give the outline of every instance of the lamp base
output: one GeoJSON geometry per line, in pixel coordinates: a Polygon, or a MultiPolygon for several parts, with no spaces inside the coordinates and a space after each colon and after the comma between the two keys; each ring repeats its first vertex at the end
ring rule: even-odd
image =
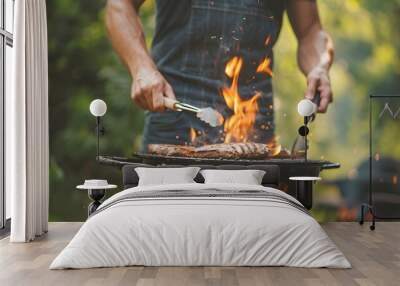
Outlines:
{"type": "Polygon", "coordinates": [[[88,191],[88,195],[91,200],[93,200],[93,201],[88,207],[88,216],[89,216],[97,210],[97,209],[101,204],[101,199],[103,199],[105,195],[105,190],[103,189],[89,189],[88,191]]]}
{"type": "Polygon", "coordinates": [[[312,207],[313,197],[313,187],[314,181],[302,181],[298,180],[297,182],[296,180],[296,196],[299,201],[303,202],[304,207],[308,209],[309,211],[312,207]]]}

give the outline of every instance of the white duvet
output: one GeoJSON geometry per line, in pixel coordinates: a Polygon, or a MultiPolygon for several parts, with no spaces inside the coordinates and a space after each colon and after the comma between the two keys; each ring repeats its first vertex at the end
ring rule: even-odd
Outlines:
{"type": "Polygon", "coordinates": [[[258,198],[212,197],[153,198],[147,199],[116,201],[134,192],[181,190],[201,191],[206,192],[211,189],[219,191],[233,191],[260,190],[286,199],[299,204],[295,199],[276,189],[253,185],[211,184],[193,184],[137,187],[126,190],[111,197],[99,207],[104,209],[88,219],[72,240],[51,264],[49,269],[105,267],[136,265],[157,266],[278,266],[351,268],[350,264],[320,226],[310,215],[291,205],[277,201],[258,198]]]}

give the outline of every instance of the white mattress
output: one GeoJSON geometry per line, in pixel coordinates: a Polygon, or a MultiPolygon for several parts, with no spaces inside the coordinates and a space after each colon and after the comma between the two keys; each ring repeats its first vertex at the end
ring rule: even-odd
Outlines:
{"type": "Polygon", "coordinates": [[[105,267],[136,265],[157,266],[278,266],[350,268],[350,264],[316,221],[307,213],[292,205],[276,200],[265,200],[261,198],[231,197],[189,197],[153,198],[133,200],[119,200],[124,197],[137,192],[179,190],[186,190],[206,192],[211,189],[221,191],[259,190],[300,205],[295,199],[284,193],[275,189],[251,185],[213,184],[181,184],[176,185],[137,187],[123,191],[106,200],[100,207],[100,211],[86,221],[72,240],[51,264],[49,269],[105,267]]]}

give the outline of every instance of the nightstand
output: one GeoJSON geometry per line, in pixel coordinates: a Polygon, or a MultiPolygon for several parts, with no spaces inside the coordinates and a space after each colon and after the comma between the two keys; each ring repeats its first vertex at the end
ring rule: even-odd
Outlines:
{"type": "Polygon", "coordinates": [[[88,217],[94,212],[95,212],[100,205],[101,205],[101,201],[104,197],[107,190],[114,189],[118,187],[116,185],[108,184],[107,180],[102,180],[94,179],[92,180],[85,180],[84,184],[76,187],[79,190],[87,190],[89,198],[93,201],[88,205],[88,217]]]}
{"type": "Polygon", "coordinates": [[[321,180],[321,178],[319,177],[314,177],[298,176],[296,177],[290,177],[289,180],[297,182],[296,183],[296,199],[303,203],[303,204],[309,211],[312,207],[313,195],[313,186],[315,182],[321,180]]]}

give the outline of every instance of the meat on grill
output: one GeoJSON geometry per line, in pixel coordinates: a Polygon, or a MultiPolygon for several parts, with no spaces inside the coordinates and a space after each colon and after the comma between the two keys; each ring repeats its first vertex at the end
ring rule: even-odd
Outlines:
{"type": "Polygon", "coordinates": [[[237,158],[255,158],[266,157],[268,154],[269,149],[268,149],[267,145],[258,143],[225,143],[223,144],[217,144],[207,145],[195,148],[195,152],[201,157],[214,157],[237,158]]]}
{"type": "Polygon", "coordinates": [[[159,155],[170,156],[190,157],[203,158],[241,158],[246,159],[267,158],[269,150],[266,144],[256,143],[252,143],[230,143],[214,144],[197,147],[179,145],[157,144],[148,144],[148,153],[159,155]]]}
{"type": "Polygon", "coordinates": [[[193,155],[191,154],[195,152],[194,151],[195,147],[182,145],[164,144],[149,144],[147,148],[148,148],[148,152],[149,154],[153,154],[167,156],[181,156],[188,157],[193,155]]]}

